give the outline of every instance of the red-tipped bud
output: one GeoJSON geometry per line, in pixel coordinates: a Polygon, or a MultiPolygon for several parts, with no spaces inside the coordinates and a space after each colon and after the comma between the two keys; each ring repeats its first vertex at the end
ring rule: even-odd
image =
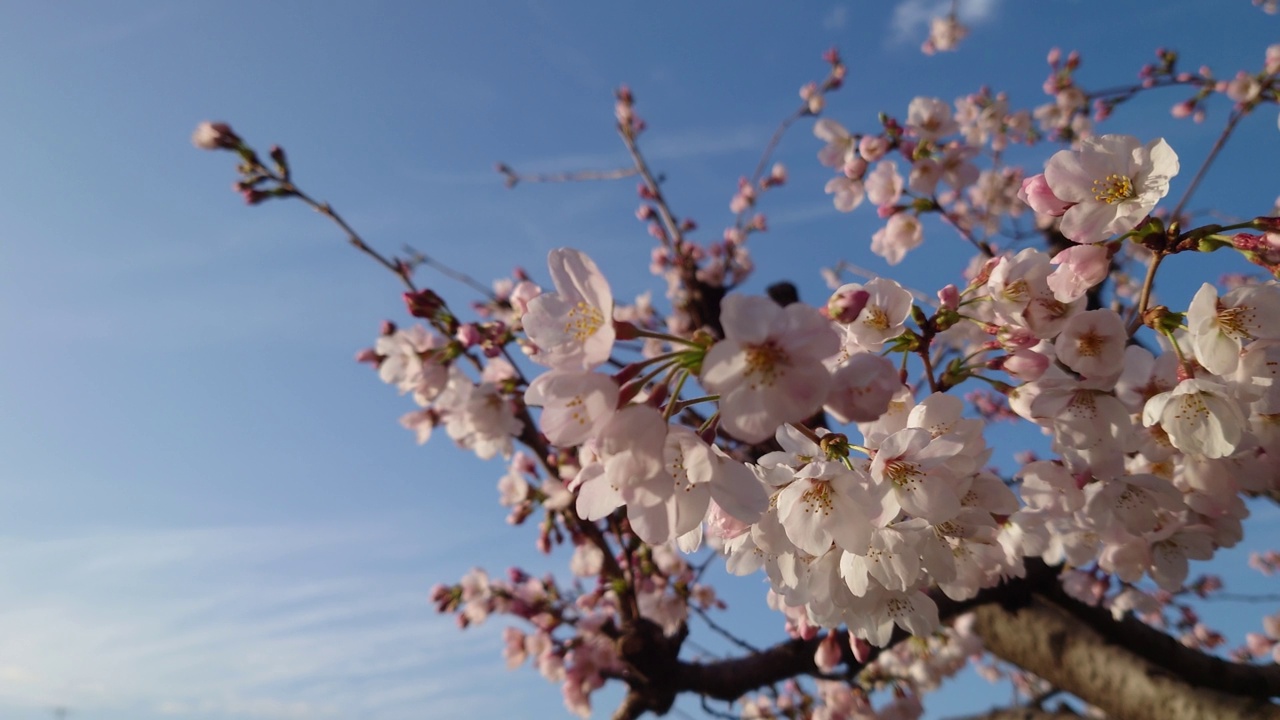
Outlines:
{"type": "Polygon", "coordinates": [[[444,301],[435,293],[429,289],[425,289],[415,292],[405,292],[403,295],[409,314],[415,317],[430,319],[444,306],[444,301]]]}
{"type": "Polygon", "coordinates": [[[282,171],[282,172],[287,171],[287,159],[284,150],[278,145],[273,145],[269,151],[269,155],[272,160],[282,171]]]}
{"type": "Polygon", "coordinates": [[[630,322],[614,320],[614,327],[617,340],[633,340],[640,337],[639,328],[630,322]]]}

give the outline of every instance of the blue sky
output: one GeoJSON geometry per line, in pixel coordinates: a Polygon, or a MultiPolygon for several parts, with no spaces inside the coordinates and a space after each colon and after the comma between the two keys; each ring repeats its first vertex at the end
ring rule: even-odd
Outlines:
{"type": "MultiPolygon", "coordinates": [[[[657,285],[643,271],[649,247],[630,182],[506,189],[490,167],[499,159],[527,172],[622,166],[627,161],[612,129],[612,90],[629,82],[651,129],[642,141],[678,212],[695,217],[709,239],[725,224],[737,177],[750,171],[775,124],[795,107],[799,85],[823,76],[822,50],[839,46],[851,69],[847,88],[830,98],[829,115],[854,129],[871,127],[880,109],[901,115],[915,94],[953,99],[986,83],[1009,92],[1016,107],[1040,105],[1045,52],[1054,45],[1085,52],[1081,81],[1092,88],[1127,82],[1160,44],[1182,50],[1188,70],[1206,62],[1223,76],[1258,67],[1278,22],[1242,1],[1111,4],[961,0],[974,32],[958,54],[924,57],[918,52],[930,3],[790,3],[392,2],[83,2],[0,6],[0,124],[9,139],[7,172],[0,173],[0,358],[0,458],[0,715],[42,719],[64,705],[75,719],[361,718],[371,720],[563,714],[558,691],[530,672],[503,670],[497,625],[461,633],[425,601],[431,583],[454,580],[470,566],[548,568],[525,532],[508,529],[494,489],[504,467],[470,460],[441,437],[420,449],[395,421],[410,406],[351,357],[373,341],[380,319],[401,316],[395,279],[346,247],[333,228],[295,204],[245,208],[233,193],[230,159],[194,151],[187,138],[200,119],[225,119],[258,146],[285,145],[302,186],[335,204],[371,242],[387,250],[411,243],[458,269],[487,280],[521,264],[541,276],[547,250],[568,244],[591,252],[624,298],[657,285]]],[[[772,230],[752,243],[760,270],[749,290],[789,277],[812,302],[826,293],[815,268],[844,258],[884,272],[867,247],[878,222],[868,209],[846,216],[831,211],[809,124],[801,122],[779,149],[793,182],[765,199],[772,230]]],[[[1275,199],[1276,122],[1272,109],[1246,122],[1200,201],[1242,215],[1266,211],[1275,199]]],[[[1165,136],[1184,160],[1175,195],[1206,151],[1227,108],[1217,104],[1206,127],[1167,119],[1176,90],[1118,112],[1111,131],[1165,136]]],[[[927,290],[947,282],[966,246],[940,228],[929,228],[925,251],[909,257],[892,275],[927,290]]],[[[780,619],[761,612],[763,588],[753,578],[731,586],[737,628],[763,640],[776,634],[780,619]]],[[[1189,262],[1174,257],[1160,291],[1171,306],[1193,293],[1189,262]]],[[[992,701],[981,686],[952,696],[976,709],[992,701]]],[[[434,278],[431,284],[465,306],[466,289],[434,278]]],[[[1215,255],[1208,276],[1248,266],[1215,255]]],[[[1246,583],[1241,550],[1224,561],[1246,583]]]]}

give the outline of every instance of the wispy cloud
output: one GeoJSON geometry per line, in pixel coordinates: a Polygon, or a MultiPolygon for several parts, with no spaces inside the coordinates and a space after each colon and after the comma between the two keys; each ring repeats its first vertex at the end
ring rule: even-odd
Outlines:
{"type": "Polygon", "coordinates": [[[477,716],[500,715],[512,698],[496,697],[486,689],[502,674],[496,633],[473,632],[464,638],[449,618],[435,615],[426,598],[428,552],[406,553],[406,539],[371,527],[320,528],[298,527],[109,533],[47,541],[0,541],[0,636],[0,707],[36,709],[63,705],[87,717],[171,717],[299,720],[358,717],[390,720],[451,717],[461,707],[481,708],[477,716]]]}
{"type": "MultiPolygon", "coordinates": [[[[933,18],[949,13],[952,5],[952,0],[903,0],[895,7],[891,22],[891,44],[904,44],[912,41],[921,42],[927,36],[929,24],[933,18]]],[[[990,20],[994,15],[1000,0],[957,0],[957,14],[961,22],[970,25],[980,24],[990,20]]]]}
{"type": "MultiPolygon", "coordinates": [[[[642,139],[641,147],[647,160],[688,160],[726,155],[741,152],[762,150],[773,127],[757,124],[744,124],[730,127],[701,127],[666,130],[649,134],[642,139]]],[[[631,161],[620,144],[616,152],[590,153],[567,153],[563,155],[511,160],[513,167],[520,172],[559,172],[584,169],[602,169],[629,166],[631,161]]]]}
{"type": "Polygon", "coordinates": [[[132,14],[113,11],[86,19],[82,16],[80,22],[68,23],[62,35],[53,37],[50,42],[55,48],[65,51],[77,51],[115,45],[135,40],[140,36],[150,34],[178,21],[194,18],[197,5],[172,2],[147,7],[144,11],[132,14]]]}
{"type": "Polygon", "coordinates": [[[848,7],[842,4],[834,4],[823,19],[823,28],[830,31],[836,31],[844,29],[847,25],[849,16],[849,11],[848,7]]]}

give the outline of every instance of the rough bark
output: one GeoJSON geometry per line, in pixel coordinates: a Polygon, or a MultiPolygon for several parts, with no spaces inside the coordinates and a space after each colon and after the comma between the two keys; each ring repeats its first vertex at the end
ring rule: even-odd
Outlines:
{"type": "Polygon", "coordinates": [[[1081,716],[1068,710],[1059,710],[1055,711],[1031,707],[1021,708],[1003,708],[976,715],[966,716],[962,718],[954,718],[951,720],[1082,720],[1081,716]]]}
{"type": "MultiPolygon", "coordinates": [[[[1105,710],[1109,718],[1141,720],[1252,720],[1260,718],[1280,720],[1280,708],[1269,701],[1280,696],[1280,666],[1232,663],[1184,646],[1163,633],[1131,617],[1116,622],[1107,610],[1087,606],[1065,595],[1058,584],[1057,569],[1030,560],[1027,575],[981,592],[975,599],[959,603],[939,597],[940,617],[945,621],[972,609],[977,614],[975,629],[990,652],[1051,682],[1055,686],[1105,710]]],[[[820,639],[787,641],[748,655],[714,662],[689,662],[678,659],[682,637],[664,638],[650,626],[633,628],[620,650],[634,671],[620,676],[629,686],[628,695],[613,717],[619,720],[633,720],[648,711],[664,715],[680,692],[731,701],[760,688],[803,675],[818,675],[814,657],[820,639]]],[[[996,720],[1063,718],[1063,713],[1020,707],[978,717],[996,720]]],[[[849,676],[862,669],[841,637],[849,676]]],[[[890,644],[906,638],[899,629],[890,644]]]]}
{"type": "MultiPolygon", "coordinates": [[[[1107,637],[1070,610],[1039,594],[1027,606],[1011,610],[992,604],[976,610],[975,632],[981,637],[988,651],[1095,705],[1112,718],[1131,720],[1248,720],[1280,719],[1280,709],[1264,697],[1229,694],[1220,690],[1222,678],[1212,675],[1185,679],[1164,663],[1158,664],[1107,637]]],[[[1195,651],[1178,645],[1177,660],[1195,651]]]]}

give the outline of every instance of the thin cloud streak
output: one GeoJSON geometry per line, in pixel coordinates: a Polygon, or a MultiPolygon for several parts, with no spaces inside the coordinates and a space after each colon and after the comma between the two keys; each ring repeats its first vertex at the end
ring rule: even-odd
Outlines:
{"type": "Polygon", "coordinates": [[[0,569],[0,631],[7,639],[0,653],[0,706],[34,708],[63,705],[97,717],[134,713],[131,717],[260,718],[264,720],[357,717],[393,720],[451,716],[440,708],[469,706],[500,713],[511,699],[486,693],[496,674],[478,670],[499,654],[497,633],[473,633],[464,640],[450,618],[437,616],[426,599],[426,566],[434,556],[419,549],[406,558],[406,539],[375,527],[280,527],[110,533],[45,541],[4,541],[6,562],[0,569]]]}

